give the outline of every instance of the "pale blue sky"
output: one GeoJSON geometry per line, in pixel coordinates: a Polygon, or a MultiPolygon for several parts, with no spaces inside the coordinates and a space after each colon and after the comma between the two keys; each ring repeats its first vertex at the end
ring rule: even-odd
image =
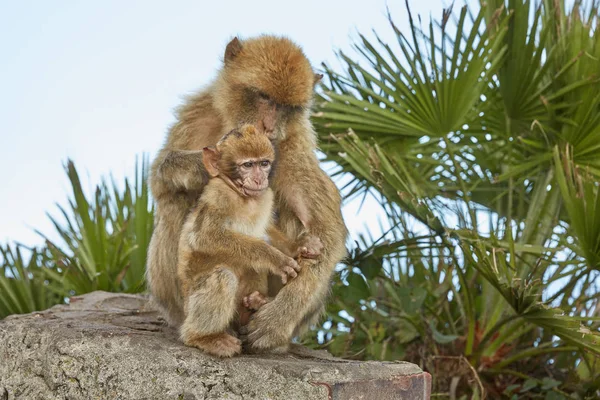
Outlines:
{"type": "MultiPolygon", "coordinates": [[[[234,35],[247,37],[261,33],[274,33],[288,36],[301,45],[316,68],[325,60],[333,61],[335,48],[348,49],[357,31],[369,33],[374,27],[381,36],[391,42],[395,39],[384,16],[387,2],[398,25],[407,26],[404,0],[336,1],[216,1],[207,9],[198,1],[63,1],[21,1],[0,0],[0,150],[0,169],[2,178],[0,197],[0,242],[13,241],[34,244],[42,242],[32,229],[53,232],[45,212],[56,214],[55,202],[65,205],[69,187],[62,165],[68,156],[73,159],[84,177],[84,185],[90,187],[112,172],[119,182],[124,175],[132,173],[136,154],[148,152],[152,157],[162,144],[168,127],[173,121],[172,109],[180,103],[182,96],[199,88],[211,80],[219,66],[224,47],[234,35]]],[[[375,206],[367,206],[357,215],[355,203],[346,206],[345,215],[350,230],[356,233],[366,221],[373,222],[375,206]]],[[[412,11],[428,18],[430,13],[439,18],[444,3],[440,0],[411,1],[412,11]]]]}

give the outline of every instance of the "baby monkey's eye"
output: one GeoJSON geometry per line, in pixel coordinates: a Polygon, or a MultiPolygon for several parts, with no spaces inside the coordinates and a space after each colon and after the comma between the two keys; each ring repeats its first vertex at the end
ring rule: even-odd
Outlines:
{"type": "Polygon", "coordinates": [[[271,163],[271,162],[267,160],[262,160],[264,161],[261,161],[260,165],[263,167],[268,167],[271,163]]]}
{"type": "Polygon", "coordinates": [[[253,165],[253,163],[251,162],[246,162],[241,165],[246,168],[251,168],[253,165]]]}

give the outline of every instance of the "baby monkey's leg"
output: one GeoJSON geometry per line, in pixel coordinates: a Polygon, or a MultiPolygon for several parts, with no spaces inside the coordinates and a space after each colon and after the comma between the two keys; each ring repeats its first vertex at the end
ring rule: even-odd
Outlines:
{"type": "Polygon", "coordinates": [[[261,293],[268,293],[268,274],[261,273],[248,269],[242,273],[238,287],[239,323],[237,330],[248,323],[251,316],[258,308],[267,302],[261,303],[261,298],[257,296],[262,296],[262,299],[267,299],[261,293]]]}
{"type": "Polygon", "coordinates": [[[198,348],[212,355],[220,357],[230,357],[241,352],[241,341],[235,337],[225,332],[236,315],[236,295],[238,284],[238,280],[234,273],[226,268],[217,268],[214,272],[199,277],[186,299],[186,318],[181,328],[181,338],[186,345],[198,348]]]}

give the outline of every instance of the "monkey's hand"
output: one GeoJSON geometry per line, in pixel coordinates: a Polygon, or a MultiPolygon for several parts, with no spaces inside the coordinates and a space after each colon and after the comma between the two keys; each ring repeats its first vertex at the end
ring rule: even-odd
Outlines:
{"type": "Polygon", "coordinates": [[[281,268],[279,272],[283,284],[285,285],[288,281],[289,278],[296,278],[298,273],[301,268],[297,261],[292,258],[288,258],[287,262],[281,268]]]}
{"type": "Polygon", "coordinates": [[[256,126],[258,130],[264,133],[271,141],[275,141],[277,139],[277,135],[275,131],[276,120],[276,116],[273,107],[263,103],[259,105],[260,111],[263,116],[259,121],[256,126]]]}
{"type": "Polygon", "coordinates": [[[304,239],[302,243],[297,250],[297,256],[302,258],[311,259],[316,259],[321,253],[322,248],[323,250],[323,245],[321,241],[318,237],[311,235],[307,235],[304,239]]]}
{"type": "Polygon", "coordinates": [[[287,283],[289,278],[296,278],[298,273],[301,268],[297,261],[290,257],[285,256],[285,258],[281,267],[273,271],[272,272],[276,275],[280,276],[283,284],[287,283]]]}

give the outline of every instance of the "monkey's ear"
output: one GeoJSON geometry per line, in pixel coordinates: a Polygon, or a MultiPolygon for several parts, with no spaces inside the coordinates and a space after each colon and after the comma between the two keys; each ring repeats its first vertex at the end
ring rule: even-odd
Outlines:
{"type": "Polygon", "coordinates": [[[226,47],[225,51],[224,60],[226,64],[230,62],[241,52],[242,48],[242,44],[238,37],[236,37],[230,41],[226,47]]]}
{"type": "Polygon", "coordinates": [[[322,80],[323,76],[323,74],[315,73],[314,76],[314,80],[313,85],[315,85],[315,86],[322,80]]]}
{"type": "Polygon", "coordinates": [[[218,165],[217,165],[219,158],[219,154],[216,148],[212,146],[204,147],[202,152],[204,157],[202,157],[204,166],[206,170],[211,177],[215,177],[219,175],[218,165]]]}

